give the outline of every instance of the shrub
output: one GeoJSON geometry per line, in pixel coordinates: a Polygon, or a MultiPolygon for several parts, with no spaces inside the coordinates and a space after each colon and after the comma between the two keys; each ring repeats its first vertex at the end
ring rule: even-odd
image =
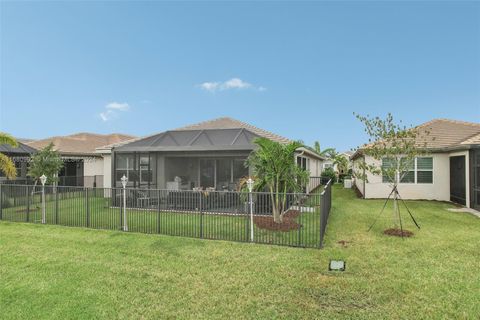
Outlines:
{"type": "Polygon", "coordinates": [[[336,180],[336,175],[333,169],[334,168],[327,168],[325,169],[324,169],[321,175],[323,177],[325,177],[331,179],[333,184],[336,180]]]}

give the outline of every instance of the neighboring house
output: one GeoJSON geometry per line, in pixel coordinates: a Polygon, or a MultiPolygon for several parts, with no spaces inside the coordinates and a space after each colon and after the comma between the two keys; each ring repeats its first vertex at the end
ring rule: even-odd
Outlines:
{"type": "MultiPolygon", "coordinates": [[[[347,172],[339,172],[339,171],[336,164],[334,164],[334,160],[327,157],[323,163],[323,169],[332,168],[333,168],[334,171],[339,174],[347,174],[347,172]]],[[[350,158],[353,154],[353,152],[349,151],[344,151],[346,152],[342,152],[338,155],[341,155],[350,161],[349,162],[348,169],[350,169],[352,164],[350,160],[350,158]]]]}
{"type": "MultiPolygon", "coordinates": [[[[418,128],[424,128],[430,132],[426,147],[428,154],[416,158],[411,170],[403,179],[398,188],[401,196],[405,199],[423,199],[455,202],[476,209],[480,209],[480,123],[474,123],[443,119],[436,119],[419,126],[418,128]]],[[[360,179],[355,179],[355,185],[365,198],[386,198],[391,190],[388,179],[384,177],[367,173],[367,182],[360,179]]],[[[359,162],[364,161],[368,163],[374,163],[374,159],[363,154],[361,148],[350,157],[354,162],[354,168],[358,169],[359,162]]]]}
{"type": "MultiPolygon", "coordinates": [[[[176,190],[191,190],[195,188],[213,188],[217,190],[235,190],[239,179],[249,175],[249,169],[244,166],[245,161],[249,155],[257,146],[252,141],[258,137],[265,137],[281,143],[287,143],[291,140],[231,118],[220,118],[168,131],[123,143],[97,148],[97,153],[102,154],[106,159],[111,153],[112,157],[112,164],[111,169],[113,181],[105,180],[105,187],[109,181],[113,187],[121,187],[121,179],[124,174],[128,179],[128,186],[139,188],[154,188],[176,190]]],[[[309,171],[311,176],[321,176],[323,157],[304,147],[298,149],[294,161],[299,165],[309,171]]]]}
{"type": "Polygon", "coordinates": [[[96,153],[96,148],[106,145],[132,139],[132,136],[121,134],[110,134],[106,135],[89,133],[78,133],[73,135],[63,136],[57,136],[31,142],[28,145],[37,149],[41,149],[52,143],[54,144],[54,150],[58,151],[64,161],[64,166],[59,174],[59,185],[66,186],[104,187],[104,160],[101,154],[96,153]]]}
{"type": "MultiPolygon", "coordinates": [[[[17,170],[17,177],[14,179],[18,182],[24,181],[23,182],[27,181],[27,176],[28,162],[31,155],[37,151],[35,149],[21,142],[17,141],[18,147],[13,147],[7,144],[0,145],[0,152],[6,155],[11,158],[14,163],[17,170]]],[[[0,181],[7,180],[4,174],[0,170],[0,181]]]]}

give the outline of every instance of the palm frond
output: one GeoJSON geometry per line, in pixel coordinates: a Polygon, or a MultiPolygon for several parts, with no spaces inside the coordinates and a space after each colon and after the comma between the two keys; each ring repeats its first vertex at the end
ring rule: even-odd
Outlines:
{"type": "Polygon", "coordinates": [[[5,144],[11,145],[13,147],[17,147],[18,145],[18,144],[15,138],[9,134],[7,133],[0,132],[0,145],[5,144]]]}
{"type": "Polygon", "coordinates": [[[13,179],[16,177],[17,173],[16,168],[14,163],[9,157],[4,154],[0,153],[0,171],[2,171],[8,179],[13,179]]]}

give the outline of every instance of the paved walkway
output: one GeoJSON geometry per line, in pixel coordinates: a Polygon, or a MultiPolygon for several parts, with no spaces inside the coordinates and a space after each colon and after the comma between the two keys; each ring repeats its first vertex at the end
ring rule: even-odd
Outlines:
{"type": "Polygon", "coordinates": [[[476,210],[469,208],[449,208],[448,211],[460,213],[458,212],[464,212],[472,214],[480,218],[480,212],[476,210]]]}

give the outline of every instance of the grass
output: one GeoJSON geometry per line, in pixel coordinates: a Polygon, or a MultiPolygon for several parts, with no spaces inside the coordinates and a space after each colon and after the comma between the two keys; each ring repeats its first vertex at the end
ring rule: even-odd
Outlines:
{"type": "Polygon", "coordinates": [[[251,319],[307,319],[477,319],[480,312],[480,275],[479,268],[480,219],[471,215],[448,212],[449,204],[423,201],[407,202],[423,228],[416,231],[412,223],[404,221],[408,229],[416,232],[413,238],[403,239],[384,236],[381,231],[389,226],[390,217],[386,213],[370,232],[365,232],[378,213],[383,201],[356,199],[352,191],[335,188],[333,205],[324,250],[304,249],[131,233],[7,222],[0,222],[0,317],[6,319],[82,319],[139,318],[150,319],[169,318],[222,319],[226,318],[251,319]],[[347,271],[343,273],[327,272],[328,262],[333,257],[347,260],[347,271]]]}
{"type": "MultiPolygon", "coordinates": [[[[250,216],[246,215],[224,215],[220,214],[175,212],[162,210],[130,208],[126,210],[129,232],[154,233],[199,238],[239,241],[249,241],[250,216]]],[[[48,195],[46,203],[46,223],[68,226],[87,227],[98,229],[122,230],[122,208],[110,206],[110,199],[102,196],[89,196],[88,201],[88,218],[87,214],[87,201],[83,192],[71,192],[61,194],[56,202],[53,194],[48,195]]],[[[294,230],[287,232],[265,230],[254,226],[255,241],[259,243],[271,243],[294,246],[318,247],[320,240],[320,216],[319,197],[317,193],[308,199],[311,210],[303,213],[295,220],[304,227],[299,230],[294,230]]],[[[33,203],[27,207],[27,198],[25,197],[10,198],[10,207],[2,209],[2,219],[8,221],[41,223],[41,196],[36,195],[33,203]]]]}

